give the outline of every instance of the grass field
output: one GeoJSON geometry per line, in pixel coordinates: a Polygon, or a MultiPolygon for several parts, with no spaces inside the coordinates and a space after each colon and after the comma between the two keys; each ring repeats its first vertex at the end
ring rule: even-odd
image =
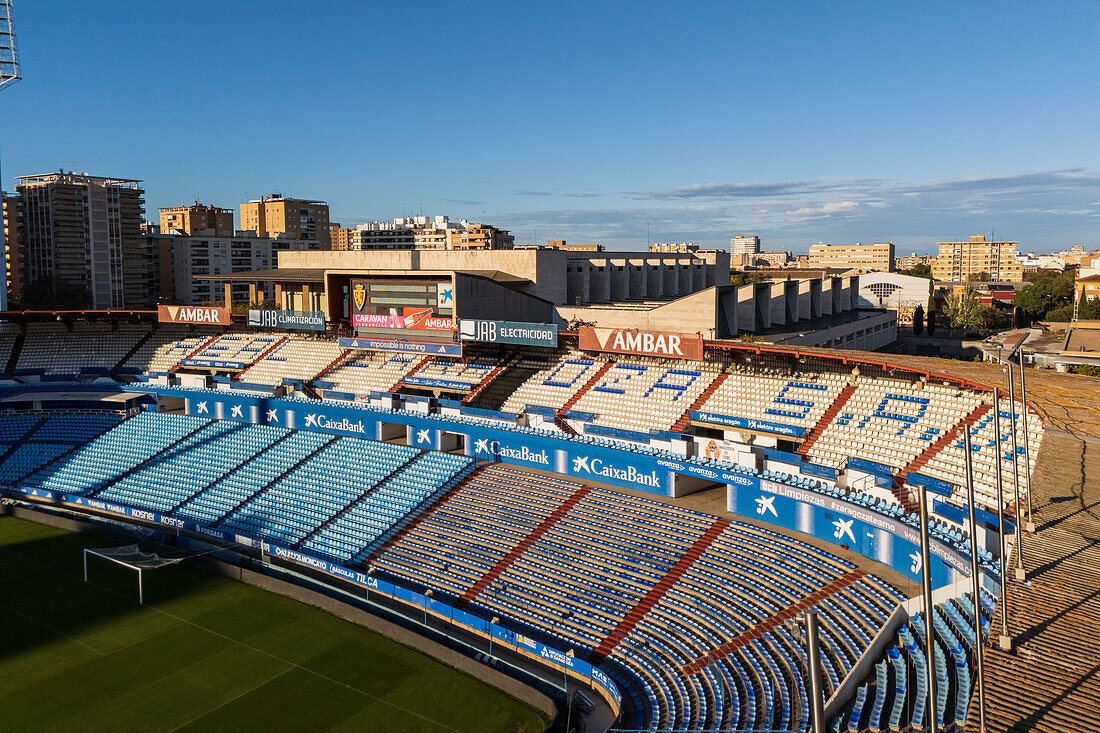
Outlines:
{"type": "Polygon", "coordinates": [[[549,723],[538,712],[471,677],[455,671],[415,651],[324,612],[244,584],[177,565],[146,574],[146,606],[137,605],[135,573],[95,560],[89,583],[82,583],[82,547],[111,545],[100,538],[66,532],[19,519],[0,517],[0,730],[159,731],[266,730],[445,731],[542,732],[549,723]]]}

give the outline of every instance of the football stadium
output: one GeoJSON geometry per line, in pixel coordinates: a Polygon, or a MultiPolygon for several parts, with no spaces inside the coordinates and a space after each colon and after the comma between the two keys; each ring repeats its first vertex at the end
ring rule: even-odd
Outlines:
{"type": "MultiPolygon", "coordinates": [[[[1099,730],[1097,486],[1094,480],[1100,420],[1080,377],[962,362],[704,339],[699,334],[586,327],[570,332],[545,324],[395,315],[325,326],[279,314],[231,316],[223,307],[162,307],[160,312],[13,312],[0,327],[0,490],[0,569],[5,588],[4,709],[17,728],[258,726],[392,730],[741,731],[1099,730]]],[[[342,290],[352,313],[370,297],[342,290]]]]}

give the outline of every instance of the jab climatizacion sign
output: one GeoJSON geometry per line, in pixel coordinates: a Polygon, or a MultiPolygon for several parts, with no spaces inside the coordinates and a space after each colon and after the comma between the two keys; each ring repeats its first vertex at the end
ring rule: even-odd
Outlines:
{"type": "Polygon", "coordinates": [[[267,310],[251,309],[247,311],[247,326],[254,327],[273,328],[299,330],[312,330],[321,331],[325,330],[325,318],[323,312],[311,311],[267,310]]]}

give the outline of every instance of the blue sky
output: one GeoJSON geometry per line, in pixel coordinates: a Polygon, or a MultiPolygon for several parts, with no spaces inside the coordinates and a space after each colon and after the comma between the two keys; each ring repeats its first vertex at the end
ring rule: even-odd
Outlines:
{"type": "Polygon", "coordinates": [[[5,189],[16,175],[68,169],[144,180],[149,219],[157,208],[197,200],[236,209],[240,202],[271,192],[329,201],[334,219],[348,225],[420,212],[486,221],[512,230],[521,243],[563,238],[621,249],[644,246],[647,238],[723,247],[733,233],[759,233],[766,248],[804,252],[811,242],[895,241],[899,253],[929,250],[938,239],[991,232],[1020,241],[1023,250],[1050,251],[1077,243],[1100,248],[1100,53],[1100,3],[664,3],[194,2],[24,2],[15,5],[24,80],[0,92],[0,141],[5,189]]]}

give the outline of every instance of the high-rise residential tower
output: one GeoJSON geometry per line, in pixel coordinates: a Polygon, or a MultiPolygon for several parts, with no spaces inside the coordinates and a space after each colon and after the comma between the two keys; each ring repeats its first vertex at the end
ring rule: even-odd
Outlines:
{"type": "Polygon", "coordinates": [[[149,257],[141,230],[144,208],[143,191],[139,180],[103,177],[61,171],[54,173],[17,178],[19,244],[22,254],[21,286],[25,294],[32,285],[36,293],[54,300],[57,307],[84,307],[96,309],[148,307],[154,295],[137,262],[149,257]]]}

